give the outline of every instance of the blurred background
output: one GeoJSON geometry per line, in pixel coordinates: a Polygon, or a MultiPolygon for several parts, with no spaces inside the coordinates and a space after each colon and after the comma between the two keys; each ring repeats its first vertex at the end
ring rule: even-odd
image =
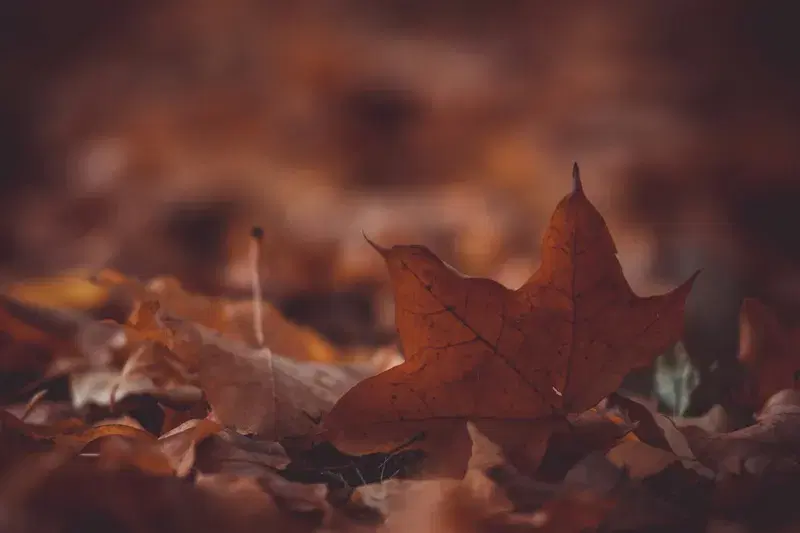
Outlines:
{"type": "Polygon", "coordinates": [[[663,291],[704,267],[691,298],[685,346],[703,376],[732,362],[736,355],[738,306],[743,295],[758,296],[789,314],[800,304],[800,220],[797,140],[800,136],[800,48],[790,3],[702,0],[589,2],[366,0],[319,1],[24,0],[0,6],[0,202],[0,270],[5,281],[53,273],[78,266],[115,268],[133,276],[175,275],[192,291],[246,295],[250,283],[246,263],[249,229],[254,223],[265,228],[262,272],[265,296],[294,321],[312,326],[337,345],[379,345],[393,341],[392,302],[382,261],[362,240],[361,230],[381,244],[421,243],[467,274],[492,277],[514,288],[537,267],[540,236],[558,200],[569,191],[571,161],[580,162],[586,193],[606,218],[631,285],[641,295],[663,291]]]}

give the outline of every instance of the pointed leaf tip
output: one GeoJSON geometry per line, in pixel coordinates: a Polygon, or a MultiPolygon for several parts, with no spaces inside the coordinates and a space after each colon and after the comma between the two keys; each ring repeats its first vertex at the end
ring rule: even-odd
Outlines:
{"type": "Polygon", "coordinates": [[[577,162],[573,162],[572,174],[573,182],[573,192],[582,192],[583,190],[582,184],[580,176],[580,170],[577,162]]]}
{"type": "Polygon", "coordinates": [[[381,246],[371,240],[362,229],[362,235],[368,244],[379,253],[382,257],[387,258],[390,251],[389,249],[381,246]]]}

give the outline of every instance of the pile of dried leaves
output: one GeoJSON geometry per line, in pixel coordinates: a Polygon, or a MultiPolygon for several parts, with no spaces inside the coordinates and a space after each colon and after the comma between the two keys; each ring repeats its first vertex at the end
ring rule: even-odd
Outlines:
{"type": "MultiPolygon", "coordinates": [[[[746,301],[742,309],[741,361],[747,372],[737,396],[742,407],[758,413],[748,426],[735,428],[719,405],[698,420],[663,416],[650,400],[618,391],[627,373],[647,366],[682,338],[684,308],[694,277],[667,294],[642,298],[634,294],[624,276],[605,221],[584,195],[576,166],[572,192],[558,204],[543,239],[540,269],[516,291],[488,279],[463,277],[422,246],[383,247],[368,241],[386,260],[395,295],[397,325],[403,355],[389,347],[376,353],[344,353],[310,330],[292,324],[262,299],[256,274],[252,301],[234,301],[188,293],[175,278],[159,278],[143,282],[106,270],[7,286],[1,301],[0,400],[0,529],[12,532],[101,531],[477,531],[787,531],[800,527],[800,515],[790,496],[800,485],[800,392],[795,391],[794,333],[757,301],[746,301]]],[[[251,259],[257,272],[259,233],[254,231],[251,259]]]]}

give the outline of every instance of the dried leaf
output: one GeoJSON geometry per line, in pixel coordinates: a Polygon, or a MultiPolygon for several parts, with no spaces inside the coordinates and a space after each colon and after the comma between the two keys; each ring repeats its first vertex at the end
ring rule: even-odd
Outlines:
{"type": "Polygon", "coordinates": [[[672,452],[651,446],[641,441],[624,441],[607,452],[606,457],[615,465],[626,470],[631,478],[636,479],[646,478],[664,470],[667,466],[680,461],[679,457],[672,452]]]}
{"type": "MultiPolygon", "coordinates": [[[[695,277],[666,295],[643,298],[634,295],[624,276],[612,240],[603,218],[585,196],[575,167],[575,189],[558,204],[543,239],[541,268],[520,288],[512,291],[489,279],[463,277],[423,246],[396,246],[389,250],[376,247],[387,263],[396,299],[396,320],[407,362],[355,385],[324,419],[325,437],[350,454],[389,449],[421,430],[428,436],[445,431],[453,441],[467,434],[459,429],[469,419],[492,439],[492,434],[480,425],[491,424],[498,442],[513,448],[524,461],[535,462],[541,452],[550,430],[548,417],[583,412],[615,390],[630,370],[650,364],[655,357],[679,339],[682,331],[684,303],[695,277]],[[516,426],[514,431],[499,431],[499,427],[507,422],[516,426]]],[[[420,442],[419,446],[436,456],[436,460],[453,462],[452,452],[420,442]]],[[[464,466],[453,469],[452,475],[463,475],[464,466]]]]}
{"type": "Polygon", "coordinates": [[[157,439],[155,436],[139,427],[127,424],[115,423],[111,424],[100,424],[82,431],[56,436],[55,441],[56,447],[60,449],[68,449],[77,454],[93,442],[99,439],[113,436],[116,437],[124,437],[129,439],[138,440],[148,443],[154,443],[157,439]]]}
{"type": "MultiPolygon", "coordinates": [[[[568,472],[580,461],[593,452],[598,451],[605,452],[623,440],[637,440],[631,433],[635,426],[617,417],[593,409],[577,415],[568,417],[569,426],[553,433],[547,444],[547,449],[538,468],[535,472],[535,477],[539,480],[547,482],[558,482],[564,479],[568,472]]],[[[524,474],[534,474],[521,469],[517,464],[517,469],[524,474]]]]}
{"type": "Polygon", "coordinates": [[[770,398],[756,419],[756,424],[727,433],[709,433],[699,427],[682,427],[681,431],[698,460],[703,464],[723,475],[738,474],[743,472],[760,473],[768,469],[800,471],[800,455],[798,451],[800,444],[800,391],[790,389],[779,392],[770,398]]]}
{"type": "Polygon", "coordinates": [[[110,294],[109,288],[93,282],[83,271],[57,277],[41,279],[34,279],[10,285],[5,291],[5,295],[25,304],[46,308],[87,310],[99,307],[108,301],[110,294]]]}
{"type": "Polygon", "coordinates": [[[608,457],[618,466],[628,468],[632,478],[646,477],[662,471],[666,467],[678,461],[686,468],[708,477],[713,477],[713,473],[698,463],[686,438],[673,420],[653,410],[644,403],[618,393],[609,396],[608,404],[622,410],[636,425],[633,431],[640,441],[638,444],[625,444],[609,451],[608,457]],[[659,449],[661,453],[647,448],[659,449]]]}
{"type": "Polygon", "coordinates": [[[290,461],[284,449],[279,443],[255,440],[226,429],[209,437],[200,444],[197,449],[196,469],[204,474],[217,474],[221,473],[241,476],[258,478],[268,474],[273,474],[276,470],[284,468],[290,461]]]}
{"type": "Polygon", "coordinates": [[[175,476],[175,469],[169,459],[153,441],[141,439],[132,439],[118,435],[111,435],[97,441],[97,467],[108,470],[135,469],[150,475],[163,476],[175,476]]]}
{"type": "MultiPolygon", "coordinates": [[[[264,336],[264,345],[274,352],[289,358],[306,361],[334,362],[342,358],[341,352],[312,329],[292,323],[283,316],[278,309],[267,302],[261,302],[261,319],[264,336]]],[[[226,319],[230,322],[221,331],[224,335],[237,339],[253,347],[260,346],[254,333],[253,303],[248,301],[230,302],[225,304],[226,319]]]]}
{"type": "Polygon", "coordinates": [[[196,448],[199,443],[222,429],[221,425],[214,421],[205,419],[187,421],[187,422],[169,432],[159,437],[158,441],[161,452],[167,457],[177,476],[182,477],[186,476],[194,465],[196,448]]]}
{"type": "Polygon", "coordinates": [[[168,277],[160,277],[149,281],[145,286],[145,294],[144,299],[157,300],[160,308],[165,316],[186,320],[190,320],[199,324],[219,331],[224,330],[227,324],[226,314],[223,301],[187,292],[178,280],[168,277]]]}
{"type": "Polygon", "coordinates": [[[358,381],[379,371],[377,365],[368,362],[335,365],[315,362],[302,362],[273,353],[267,349],[253,349],[241,343],[198,325],[193,327],[201,340],[197,344],[202,346],[199,355],[199,381],[216,417],[223,425],[235,428],[242,433],[257,434],[261,439],[276,440],[288,436],[303,435],[317,427],[314,419],[327,412],[342,395],[358,381]]]}

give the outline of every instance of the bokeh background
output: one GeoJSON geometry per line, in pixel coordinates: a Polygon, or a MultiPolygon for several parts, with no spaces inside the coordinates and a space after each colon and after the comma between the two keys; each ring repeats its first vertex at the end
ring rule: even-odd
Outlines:
{"type": "Polygon", "coordinates": [[[800,191],[797,141],[800,137],[800,49],[791,3],[726,0],[635,1],[343,0],[336,2],[241,0],[24,0],[0,6],[0,270],[5,281],[53,273],[77,266],[112,267],[134,276],[175,275],[194,291],[246,294],[249,283],[246,262],[249,228],[256,223],[266,230],[262,273],[265,295],[292,320],[313,326],[338,345],[378,345],[393,341],[391,297],[381,259],[362,241],[361,230],[382,244],[420,242],[464,272],[518,285],[536,268],[540,235],[554,206],[569,189],[571,161],[580,162],[586,192],[607,220],[631,284],[641,295],[662,291],[704,267],[690,302],[685,346],[707,384],[717,382],[708,398],[717,398],[736,354],[738,306],[743,295],[759,296],[790,316],[800,303],[800,191]]]}

